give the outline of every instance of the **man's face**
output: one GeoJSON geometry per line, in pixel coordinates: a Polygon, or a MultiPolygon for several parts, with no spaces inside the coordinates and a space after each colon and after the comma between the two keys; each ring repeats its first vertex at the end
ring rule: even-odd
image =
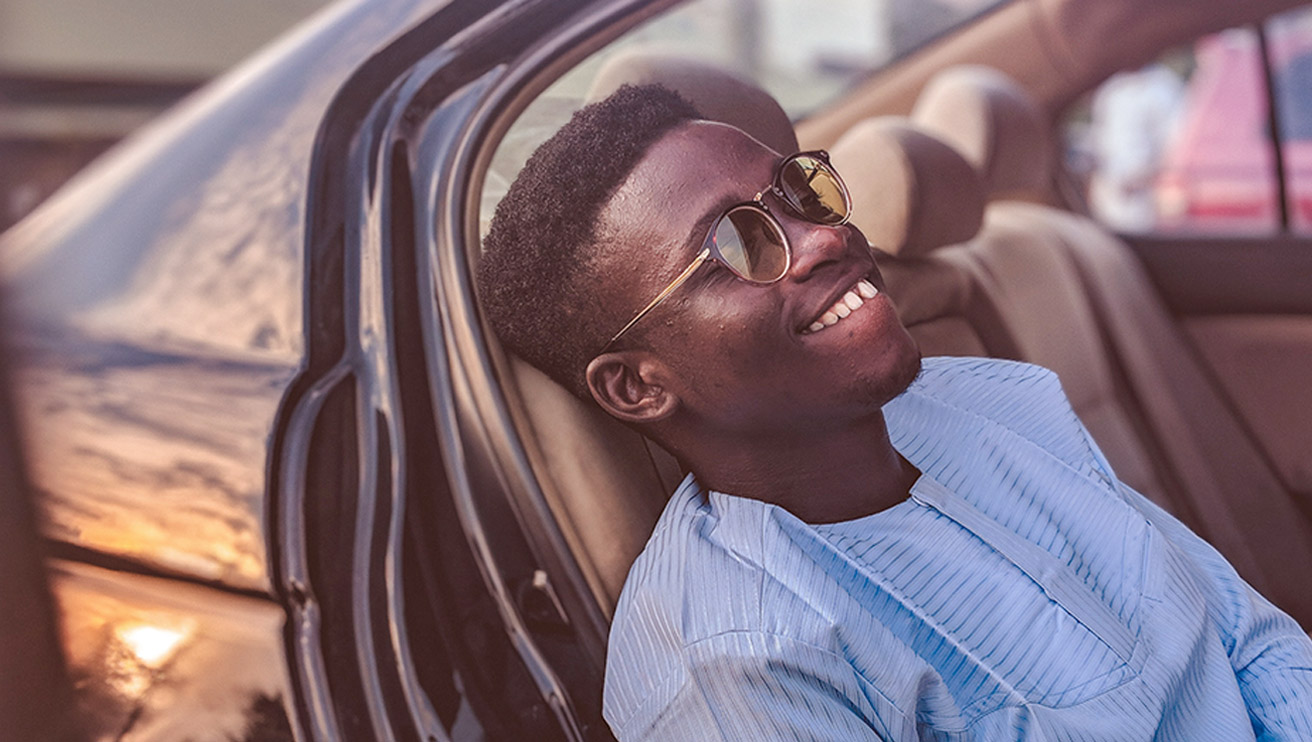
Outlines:
{"type": "MultiPolygon", "coordinates": [[[[783,278],[766,286],[739,279],[721,263],[705,263],[676,293],[636,325],[628,346],[648,348],[673,374],[665,385],[679,397],[681,409],[707,427],[740,436],[823,429],[871,414],[908,385],[919,369],[919,353],[886,295],[865,237],[852,225],[828,226],[806,221],[772,193],[763,199],[784,230],[793,253],[790,268],[783,278]],[[881,291],[835,324],[813,332],[809,327],[864,278],[881,291]]],[[[673,280],[693,260],[714,220],[730,205],[749,200],[769,185],[781,156],[735,128],[708,122],[693,122],[669,132],[651,147],[602,214],[603,249],[599,264],[608,282],[606,305],[615,307],[616,330],[673,280]]]]}

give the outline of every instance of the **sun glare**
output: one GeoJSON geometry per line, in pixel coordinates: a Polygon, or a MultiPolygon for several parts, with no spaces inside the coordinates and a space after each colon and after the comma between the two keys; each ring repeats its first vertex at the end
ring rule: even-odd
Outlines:
{"type": "Polygon", "coordinates": [[[152,669],[157,669],[170,659],[185,636],[183,632],[154,626],[138,624],[120,628],[116,631],[120,640],[132,653],[143,666],[152,669]]]}

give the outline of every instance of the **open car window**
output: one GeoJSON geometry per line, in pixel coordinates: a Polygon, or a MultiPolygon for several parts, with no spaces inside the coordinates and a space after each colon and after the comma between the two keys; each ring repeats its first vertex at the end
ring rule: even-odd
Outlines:
{"type": "Polygon", "coordinates": [[[1306,92],[1312,84],[1312,9],[1302,8],[1270,18],[1263,26],[1228,29],[1166,52],[1146,66],[1114,75],[1069,113],[1065,124],[1067,165],[1081,179],[1092,216],[1117,231],[1133,233],[1269,234],[1284,230],[1305,233],[1312,229],[1312,111],[1308,110],[1306,92]]]}

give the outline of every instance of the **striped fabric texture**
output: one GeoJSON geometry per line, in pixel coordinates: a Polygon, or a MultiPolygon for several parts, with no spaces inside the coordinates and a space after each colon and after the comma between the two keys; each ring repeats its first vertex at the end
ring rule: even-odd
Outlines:
{"type": "Polygon", "coordinates": [[[884,408],[895,447],[923,472],[908,500],[878,513],[843,523],[811,525],[768,503],[701,489],[691,475],[676,491],[628,578],[612,623],[603,714],[620,741],[639,740],[1235,740],[1312,740],[1312,643],[1296,623],[1248,587],[1216,552],[1177,521],[1120,482],[1079,422],[1051,371],[993,359],[927,359],[916,383],[884,408]]]}

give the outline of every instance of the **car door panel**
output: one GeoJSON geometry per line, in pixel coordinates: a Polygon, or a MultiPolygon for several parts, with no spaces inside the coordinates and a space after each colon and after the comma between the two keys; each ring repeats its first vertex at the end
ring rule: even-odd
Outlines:
{"type": "Polygon", "coordinates": [[[1224,314],[1281,313],[1312,316],[1312,238],[1288,235],[1266,237],[1174,235],[1170,236],[1123,236],[1137,253],[1169,308],[1178,317],[1224,314]]]}
{"type": "Polygon", "coordinates": [[[1312,416],[1312,292],[1312,239],[1290,235],[1274,237],[1129,237],[1170,311],[1175,315],[1219,389],[1286,487],[1299,495],[1304,503],[1312,506],[1312,427],[1306,423],[1312,416]]]}
{"type": "Polygon", "coordinates": [[[1312,502],[1312,426],[1307,425],[1312,409],[1312,387],[1308,383],[1312,367],[1312,315],[1276,315],[1226,315],[1189,318],[1184,323],[1186,333],[1217,377],[1221,387],[1274,465],[1277,474],[1291,490],[1299,493],[1305,501],[1312,502]]]}

